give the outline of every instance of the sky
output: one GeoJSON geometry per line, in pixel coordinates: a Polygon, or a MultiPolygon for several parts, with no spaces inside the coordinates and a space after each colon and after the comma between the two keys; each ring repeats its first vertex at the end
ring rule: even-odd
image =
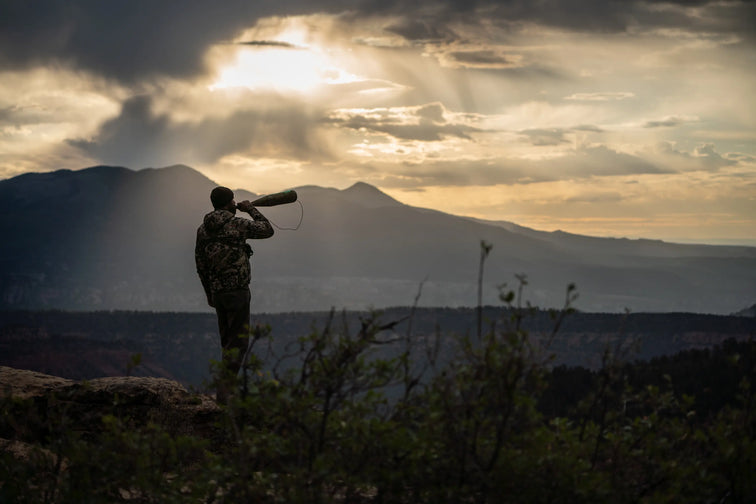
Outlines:
{"type": "Polygon", "coordinates": [[[344,189],[359,181],[369,183],[404,203],[460,215],[595,236],[661,239],[667,241],[756,245],[756,1],[548,0],[431,1],[353,0],[163,1],[145,0],[0,0],[0,180],[23,174],[106,164],[137,169],[185,164],[223,185],[263,194],[306,185],[344,189]]]}

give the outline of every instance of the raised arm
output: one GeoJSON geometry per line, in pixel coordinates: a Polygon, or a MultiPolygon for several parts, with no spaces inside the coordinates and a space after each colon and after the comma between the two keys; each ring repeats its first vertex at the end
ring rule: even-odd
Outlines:
{"type": "Polygon", "coordinates": [[[251,221],[244,219],[248,224],[245,225],[247,233],[246,238],[251,239],[262,239],[271,237],[274,233],[274,229],[266,217],[255,207],[248,201],[243,201],[237,204],[237,208],[249,214],[252,219],[251,221]]]}

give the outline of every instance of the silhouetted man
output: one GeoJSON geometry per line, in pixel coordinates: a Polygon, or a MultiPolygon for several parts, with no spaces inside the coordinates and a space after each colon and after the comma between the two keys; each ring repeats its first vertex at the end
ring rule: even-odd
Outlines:
{"type": "Polygon", "coordinates": [[[195,252],[196,268],[207,297],[208,304],[216,310],[222,349],[222,367],[216,397],[219,402],[225,402],[232,389],[233,383],[240,369],[248,344],[250,313],[250,293],[249,284],[251,279],[250,262],[252,250],[245,240],[269,238],[275,233],[271,224],[249,201],[235,202],[233,192],[225,187],[216,187],[211,193],[210,197],[214,210],[206,215],[197,232],[195,252]],[[235,216],[237,209],[248,213],[252,220],[235,216]]]}

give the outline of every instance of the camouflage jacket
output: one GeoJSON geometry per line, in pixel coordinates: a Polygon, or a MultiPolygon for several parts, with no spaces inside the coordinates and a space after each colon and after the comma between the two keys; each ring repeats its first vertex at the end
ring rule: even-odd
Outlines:
{"type": "Polygon", "coordinates": [[[212,306],[212,293],[247,288],[250,282],[251,276],[249,259],[253,252],[245,240],[267,238],[273,235],[274,231],[268,220],[257,209],[253,208],[249,213],[253,220],[238,217],[226,210],[215,210],[205,215],[202,226],[198,227],[195,250],[195,259],[197,271],[208,299],[208,303],[212,306]]]}

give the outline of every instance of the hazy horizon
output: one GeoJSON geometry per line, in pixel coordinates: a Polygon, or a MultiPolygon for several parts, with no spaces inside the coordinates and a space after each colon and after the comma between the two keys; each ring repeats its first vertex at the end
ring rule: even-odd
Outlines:
{"type": "Polygon", "coordinates": [[[658,239],[674,243],[739,244],[756,246],[756,43],[756,3],[744,0],[607,2],[600,0],[525,2],[514,0],[388,2],[325,0],[183,2],[180,9],[169,3],[141,1],[7,3],[0,4],[0,180],[23,174],[104,164],[140,168],[186,164],[221,184],[262,194],[307,184],[342,189],[362,180],[409,205],[488,220],[507,221],[533,229],[594,236],[658,239]]]}

